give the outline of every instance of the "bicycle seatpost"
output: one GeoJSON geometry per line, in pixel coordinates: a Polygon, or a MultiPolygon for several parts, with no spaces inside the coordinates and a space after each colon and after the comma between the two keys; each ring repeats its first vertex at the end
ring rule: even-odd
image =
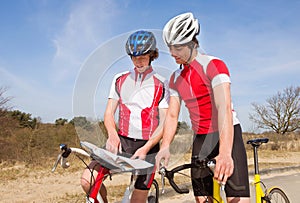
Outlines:
{"type": "Polygon", "coordinates": [[[259,174],[258,157],[258,149],[261,144],[266,143],[270,140],[267,138],[256,138],[258,139],[249,140],[248,139],[247,144],[251,144],[253,148],[254,161],[255,173],[255,174],[259,174]]]}

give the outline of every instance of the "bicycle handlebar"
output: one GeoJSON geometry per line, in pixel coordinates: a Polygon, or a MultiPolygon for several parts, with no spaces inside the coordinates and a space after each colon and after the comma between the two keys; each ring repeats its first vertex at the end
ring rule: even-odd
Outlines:
{"type": "Polygon", "coordinates": [[[60,144],[60,148],[61,152],[58,156],[56,161],[52,169],[52,173],[56,170],[58,163],[64,168],[68,168],[70,165],[67,160],[68,156],[73,152],[84,156],[89,157],[98,162],[101,166],[110,170],[115,173],[122,172],[122,173],[127,172],[132,172],[145,169],[150,167],[154,165],[143,160],[132,160],[124,156],[112,154],[112,153],[96,146],[91,143],[87,142],[79,142],[84,149],[68,147],[66,144],[60,144]]]}
{"type": "Polygon", "coordinates": [[[174,178],[174,174],[182,170],[187,169],[192,167],[192,164],[185,164],[174,168],[171,170],[170,171],[163,167],[159,170],[159,174],[161,174],[162,178],[162,189],[164,192],[164,177],[168,177],[166,178],[168,179],[170,184],[174,190],[178,193],[182,194],[187,193],[189,193],[189,189],[185,188],[179,188],[177,184],[175,183],[174,178]]]}
{"type": "MultiPolygon", "coordinates": [[[[209,168],[212,173],[213,173],[215,165],[215,160],[201,160],[188,164],[184,164],[176,167],[170,170],[168,170],[164,167],[161,167],[159,171],[159,174],[161,174],[162,182],[162,188],[164,192],[164,178],[165,176],[168,180],[173,189],[178,193],[182,194],[187,193],[189,193],[189,189],[185,188],[181,188],[175,183],[174,178],[174,174],[186,169],[193,168],[199,168],[203,169],[205,168],[209,168]]],[[[227,180],[227,184],[234,190],[238,191],[245,190],[245,186],[238,186],[234,184],[231,180],[227,180]]]]}
{"type": "Polygon", "coordinates": [[[64,168],[68,168],[70,165],[67,159],[69,155],[73,152],[74,152],[81,155],[89,157],[91,156],[85,151],[83,149],[70,147],[69,149],[66,144],[60,144],[61,153],[59,154],[55,163],[51,171],[54,172],[56,169],[59,162],[63,169],[64,168]]]}

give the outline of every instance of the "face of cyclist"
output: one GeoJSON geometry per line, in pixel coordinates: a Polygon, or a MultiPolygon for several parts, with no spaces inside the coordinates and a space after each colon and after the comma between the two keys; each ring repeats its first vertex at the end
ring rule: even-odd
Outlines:
{"type": "Polygon", "coordinates": [[[170,45],[169,48],[170,53],[172,57],[174,57],[175,60],[177,64],[185,64],[189,63],[189,61],[191,53],[190,48],[186,45],[170,45]]]}
{"type": "Polygon", "coordinates": [[[132,56],[131,58],[134,65],[137,69],[138,72],[142,73],[146,70],[148,69],[150,60],[150,54],[146,54],[144,55],[136,56],[132,56]]]}

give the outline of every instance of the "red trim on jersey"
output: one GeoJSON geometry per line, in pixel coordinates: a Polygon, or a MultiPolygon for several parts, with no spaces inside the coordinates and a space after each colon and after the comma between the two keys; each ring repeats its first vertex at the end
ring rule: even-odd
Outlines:
{"type": "MultiPolygon", "coordinates": [[[[149,97],[150,103],[151,105],[141,110],[140,114],[141,118],[141,135],[143,140],[148,140],[151,136],[157,127],[159,123],[159,107],[158,109],[160,103],[163,99],[165,94],[164,83],[157,78],[154,73],[152,67],[148,68],[142,75],[141,81],[145,83],[148,79],[153,80],[153,84],[149,83],[153,86],[154,91],[153,96],[149,97]],[[149,78],[146,76],[149,75],[149,78]]],[[[130,126],[134,125],[131,120],[130,115],[131,117],[131,112],[129,108],[123,103],[122,98],[121,91],[128,91],[128,94],[131,94],[130,90],[122,90],[123,85],[127,79],[131,81],[134,77],[136,83],[139,72],[135,70],[134,72],[129,72],[123,75],[116,79],[115,87],[116,91],[119,96],[119,129],[118,133],[123,136],[127,137],[129,136],[130,126]],[[133,76],[129,74],[136,74],[133,76]]],[[[137,101],[132,101],[138,105],[139,105],[139,100],[135,100],[137,101]]],[[[130,135],[131,138],[134,135],[130,135]]]]}
{"type": "MultiPolygon", "coordinates": [[[[218,118],[217,111],[214,100],[212,86],[211,82],[214,77],[219,74],[227,74],[229,77],[229,72],[224,62],[218,59],[212,59],[208,64],[206,68],[202,66],[199,61],[195,60],[188,65],[184,65],[180,72],[178,77],[175,72],[171,75],[170,80],[170,89],[176,90],[179,94],[180,98],[184,101],[187,108],[189,112],[192,125],[194,132],[198,134],[205,134],[214,132],[218,131],[218,118]]],[[[203,57],[208,57],[206,56],[200,56],[203,57]]]]}
{"type": "Polygon", "coordinates": [[[157,127],[159,122],[158,119],[159,115],[158,110],[159,103],[162,99],[164,94],[163,93],[163,85],[157,78],[153,76],[154,82],[155,91],[154,92],[152,105],[150,107],[143,109],[141,113],[142,123],[142,135],[144,140],[148,140],[150,138],[154,131],[157,127]]]}
{"type": "Polygon", "coordinates": [[[122,99],[120,96],[121,88],[123,84],[126,79],[130,74],[131,73],[127,73],[117,78],[116,83],[116,91],[118,94],[120,99],[119,100],[119,128],[118,133],[123,136],[128,136],[129,127],[129,123],[131,111],[127,108],[125,104],[123,104],[122,99]]]}

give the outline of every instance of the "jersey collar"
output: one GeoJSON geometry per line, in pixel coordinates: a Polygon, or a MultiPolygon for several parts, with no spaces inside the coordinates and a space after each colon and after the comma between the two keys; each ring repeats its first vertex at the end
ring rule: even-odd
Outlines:
{"type": "Polygon", "coordinates": [[[153,69],[151,65],[148,69],[147,69],[142,73],[138,72],[136,67],[134,68],[135,76],[135,83],[137,81],[138,77],[142,77],[141,80],[141,82],[145,79],[147,75],[153,71],[153,69]]]}

